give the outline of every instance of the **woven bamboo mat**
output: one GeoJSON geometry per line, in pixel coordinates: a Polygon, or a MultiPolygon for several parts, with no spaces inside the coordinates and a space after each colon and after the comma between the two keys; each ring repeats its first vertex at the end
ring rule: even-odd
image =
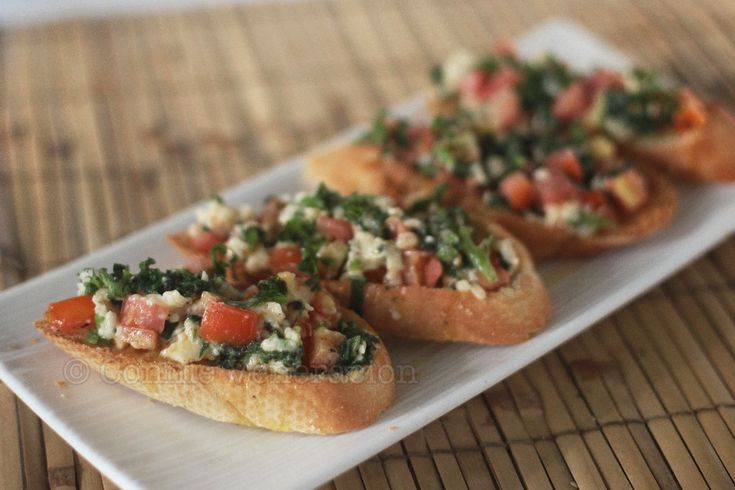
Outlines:
{"type": "MultiPolygon", "coordinates": [[[[101,246],[253,174],[355,122],[368,120],[378,108],[396,102],[425,86],[427,67],[461,45],[478,50],[498,38],[515,36],[546,17],[563,13],[649,65],[656,67],[735,108],[735,100],[735,4],[709,0],[596,1],[384,0],[369,2],[320,0],[302,3],[233,7],[141,17],[73,21],[0,31],[0,287],[4,288],[101,246]]],[[[698,262],[616,314],[504,382],[327,484],[324,488],[458,488],[639,487],[733,488],[735,473],[735,239],[730,239],[698,262]]],[[[0,488],[110,488],[114,487],[0,384],[0,488]]]]}

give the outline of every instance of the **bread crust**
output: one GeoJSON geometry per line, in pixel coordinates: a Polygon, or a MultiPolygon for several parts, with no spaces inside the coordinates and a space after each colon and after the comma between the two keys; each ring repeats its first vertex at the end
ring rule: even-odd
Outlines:
{"type": "MultiPolygon", "coordinates": [[[[519,265],[510,285],[493,292],[488,292],[486,298],[480,300],[473,293],[444,288],[430,288],[419,286],[405,286],[389,288],[379,284],[365,284],[362,316],[384,335],[425,340],[470,342],[493,345],[517,343],[526,340],[546,326],[551,314],[551,303],[542,282],[535,270],[532,258],[524,246],[496,224],[486,224],[494,237],[511,239],[519,258],[519,265]]],[[[324,286],[345,305],[350,303],[350,283],[343,281],[325,281],[324,286]]]]}
{"type": "Polygon", "coordinates": [[[656,170],[643,167],[639,169],[645,176],[649,184],[650,198],[643,208],[626,218],[615,228],[589,236],[582,236],[566,228],[549,226],[540,221],[533,221],[508,211],[491,209],[474,196],[465,197],[462,202],[474,222],[479,224],[498,223],[507,229],[529,248],[534,257],[539,258],[587,256],[640,241],[664,228],[674,217],[678,204],[678,197],[675,187],[666,177],[656,170]]]}
{"type": "MultiPolygon", "coordinates": [[[[469,193],[455,192],[454,201],[466,209],[474,223],[483,226],[498,223],[521,241],[535,258],[566,257],[586,256],[639,241],[659,231],[673,219],[678,205],[678,199],[675,187],[659,170],[645,166],[640,168],[650,183],[651,196],[648,203],[640,210],[623,220],[621,225],[609,231],[585,237],[565,228],[548,226],[541,221],[532,221],[512,212],[490,208],[477,196],[469,193]]],[[[321,179],[341,192],[361,191],[360,182],[371,180],[376,183],[377,178],[366,174],[363,178],[360,174],[369,172],[386,175],[397,175],[397,167],[401,167],[404,173],[408,170],[408,175],[401,175],[401,179],[383,177],[384,188],[371,191],[386,194],[398,199],[418,190],[424,192],[437,184],[433,181],[409,169],[407,165],[391,160],[381,158],[378,150],[374,148],[370,165],[357,166],[353,168],[354,173],[350,178],[352,185],[347,189],[339,188],[340,180],[331,174],[339,167],[323,165],[321,155],[310,160],[310,175],[315,179],[321,179]]],[[[357,148],[348,146],[339,150],[339,158],[349,162],[358,153],[364,157],[368,152],[364,144],[357,148]]]]}
{"type": "MultiPolygon", "coordinates": [[[[50,328],[46,322],[40,320],[36,325],[48,339],[72,356],[84,361],[101,374],[149,397],[190,411],[217,421],[269,429],[274,431],[316,434],[333,434],[355,430],[370,424],[393,402],[395,390],[394,373],[388,353],[382,342],[378,344],[371,365],[346,374],[290,375],[234,370],[199,364],[182,365],[162,358],[157,353],[126,348],[122,350],[91,346],[62,335],[50,328]]],[[[364,330],[375,333],[362,319],[349,310],[342,309],[343,319],[355,321],[364,330]]]]}
{"type": "Polygon", "coordinates": [[[721,105],[711,103],[706,105],[707,121],[702,127],[684,132],[673,132],[669,134],[635,139],[622,146],[632,155],[646,160],[685,179],[697,181],[710,181],[731,182],[735,181],[735,157],[729,145],[735,138],[735,116],[721,105]]]}

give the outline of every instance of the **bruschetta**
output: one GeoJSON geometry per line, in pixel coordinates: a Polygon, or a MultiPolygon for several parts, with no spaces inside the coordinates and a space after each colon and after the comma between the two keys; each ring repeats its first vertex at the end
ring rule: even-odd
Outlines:
{"type": "Polygon", "coordinates": [[[578,124],[565,131],[549,133],[507,129],[502,134],[478,128],[473,117],[462,114],[454,117],[437,116],[430,127],[418,125],[412,127],[407,121],[381,117],[361,140],[328,153],[312,157],[308,164],[308,175],[348,191],[360,190],[363,181],[410,206],[412,201],[443,186],[445,202],[464,207],[474,223],[484,226],[493,222],[499,223],[526,245],[535,257],[570,256],[587,255],[638,241],[660,230],[673,218],[678,203],[675,187],[656,170],[634,165],[617,151],[617,146],[606,136],[590,132],[578,124]],[[338,175],[350,174],[349,182],[338,175]]]}
{"type": "Polygon", "coordinates": [[[480,128],[500,134],[510,130],[563,131],[572,124],[581,123],[589,130],[605,134],[619,144],[623,150],[645,162],[651,162],[683,177],[696,180],[735,181],[735,160],[730,154],[728,144],[735,136],[735,117],[721,105],[711,101],[702,101],[690,89],[664,86],[653,72],[637,69],[622,73],[600,68],[586,75],[572,70],[553,56],[547,55],[528,61],[520,60],[506,44],[502,49],[489,52],[479,57],[462,51],[431,70],[434,89],[429,106],[433,112],[452,116],[460,112],[470,115],[480,128]]]}
{"type": "Polygon", "coordinates": [[[45,336],[70,355],[83,360],[104,375],[150,397],[218,421],[282,431],[327,434],[351,431],[372,423],[394,398],[394,383],[389,355],[374,331],[359,316],[339,306],[327,291],[315,291],[289,271],[262,279],[241,293],[219,278],[194,274],[186,270],[158,270],[149,258],[135,274],[128,267],[116,264],[112,271],[87,269],[79,275],[79,295],[49,305],[44,318],[35,324],[45,336]]]}
{"type": "Polygon", "coordinates": [[[475,229],[468,226],[466,214],[458,208],[441,208],[431,196],[416,202],[408,212],[395,206],[389,198],[367,194],[340,195],[322,185],[314,192],[271,198],[260,213],[228,206],[215,198],[198,212],[197,221],[186,231],[171,237],[173,243],[198,266],[211,258],[210,268],[224,270],[232,285],[243,287],[263,276],[282,271],[291,271],[308,277],[307,281],[315,286],[320,283],[345,306],[357,311],[383,335],[442,341],[462,341],[489,344],[506,344],[525,340],[545,326],[550,314],[549,300],[529,255],[521,244],[496,225],[475,229]]]}

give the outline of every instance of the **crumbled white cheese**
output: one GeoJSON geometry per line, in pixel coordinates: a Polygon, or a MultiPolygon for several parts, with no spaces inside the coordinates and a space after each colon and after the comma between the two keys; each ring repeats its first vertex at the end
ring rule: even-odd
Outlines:
{"type": "Polygon", "coordinates": [[[188,317],[184,323],[183,328],[179,327],[173,334],[171,344],[160,352],[161,356],[183,364],[188,364],[200,360],[203,349],[203,343],[198,334],[199,324],[188,317]]]}
{"type": "Polygon", "coordinates": [[[398,234],[396,238],[396,246],[401,250],[407,250],[416,248],[419,244],[418,236],[414,233],[409,231],[405,231],[398,234]]]}
{"type": "Polygon", "coordinates": [[[286,327],[283,332],[283,339],[276,333],[272,334],[261,343],[261,349],[266,352],[295,352],[301,347],[302,343],[299,330],[290,327],[286,327]]]}
{"type": "Polygon", "coordinates": [[[248,256],[245,262],[245,268],[247,272],[256,272],[267,268],[269,264],[269,256],[264,247],[260,247],[248,256]]]}
{"type": "Polygon", "coordinates": [[[455,284],[455,289],[462,292],[466,292],[470,291],[472,286],[470,282],[468,280],[464,279],[459,279],[455,284]]]}
{"type": "Polygon", "coordinates": [[[309,311],[314,308],[310,304],[314,294],[310,288],[304,284],[299,284],[294,273],[290,272],[282,272],[277,275],[286,283],[287,289],[287,298],[288,302],[299,301],[304,305],[306,310],[309,311]]]}
{"type": "Polygon", "coordinates": [[[355,357],[355,362],[362,362],[364,359],[367,348],[367,344],[365,340],[363,339],[362,339],[359,346],[357,350],[357,354],[355,357]]]}
{"type": "Polygon", "coordinates": [[[323,210],[316,208],[301,205],[293,203],[288,203],[280,212],[278,218],[279,224],[284,225],[299,214],[304,218],[311,221],[316,220],[319,215],[323,213],[323,210]]]}
{"type": "Polygon", "coordinates": [[[402,284],[401,275],[404,268],[404,264],[401,251],[395,246],[389,243],[386,248],[386,258],[385,262],[386,268],[386,274],[384,280],[385,284],[389,286],[396,286],[402,284]]]}
{"type": "Polygon", "coordinates": [[[496,156],[493,156],[488,159],[488,170],[490,174],[493,178],[497,178],[503,175],[505,171],[505,164],[501,158],[496,156]]]}
{"type": "Polygon", "coordinates": [[[221,233],[227,233],[237,221],[239,217],[238,210],[224,204],[216,199],[211,199],[203,206],[196,210],[196,220],[199,225],[210,230],[221,233]]]}
{"type": "Polygon", "coordinates": [[[348,274],[355,276],[361,276],[364,271],[373,270],[385,265],[387,244],[385,240],[362,230],[358,230],[350,241],[347,266],[348,274]]]}
{"type": "Polygon", "coordinates": [[[508,239],[504,239],[499,241],[498,246],[498,250],[502,257],[505,262],[510,265],[511,270],[515,269],[519,264],[520,260],[518,256],[514,246],[512,240],[508,239]]]}
{"type": "Polygon", "coordinates": [[[165,291],[161,296],[161,300],[169,309],[168,321],[178,322],[185,309],[190,303],[192,299],[182,296],[178,290],[174,290],[172,291],[165,291]]]}
{"type": "Polygon", "coordinates": [[[93,269],[83,269],[78,275],[77,291],[80,296],[85,294],[86,290],[86,286],[91,278],[93,273],[93,269]]]}
{"type": "Polygon", "coordinates": [[[95,306],[95,315],[103,318],[110,308],[111,304],[108,295],[107,289],[103,288],[97,290],[92,297],[92,300],[95,306]]]}
{"type": "Polygon", "coordinates": [[[485,172],[479,162],[474,162],[470,167],[470,173],[471,179],[475,182],[479,184],[484,184],[488,182],[487,176],[485,172]]]}
{"type": "Polygon", "coordinates": [[[544,220],[547,225],[552,226],[565,226],[579,218],[581,210],[581,203],[578,201],[568,201],[560,204],[548,205],[544,206],[544,220]]]}
{"type": "Polygon", "coordinates": [[[97,333],[99,337],[106,339],[112,339],[116,333],[117,323],[118,318],[116,313],[112,311],[107,311],[104,315],[103,319],[97,327],[97,333]]]}
{"type": "Polygon", "coordinates": [[[486,298],[486,293],[485,289],[478,284],[472,284],[470,290],[474,296],[478,299],[483,300],[486,298]]]}
{"type": "Polygon", "coordinates": [[[420,219],[414,218],[410,218],[403,220],[403,224],[408,228],[415,230],[420,230],[423,228],[423,224],[420,219]]]}
{"type": "Polygon", "coordinates": [[[277,327],[286,319],[285,313],[281,305],[276,302],[267,302],[256,306],[252,309],[260,315],[264,322],[267,322],[277,327]]]}
{"type": "Polygon", "coordinates": [[[281,360],[273,360],[268,363],[264,363],[260,356],[257,353],[248,358],[248,361],[246,365],[246,370],[251,371],[263,371],[278,374],[287,374],[291,371],[281,360]]]}
{"type": "Polygon", "coordinates": [[[187,315],[201,316],[203,315],[207,305],[212,301],[219,299],[219,296],[206,291],[202,293],[199,299],[188,307],[186,311],[187,315]]]}
{"type": "Polygon", "coordinates": [[[455,53],[448,58],[443,64],[442,79],[442,86],[445,91],[453,91],[457,90],[461,79],[474,67],[476,60],[474,56],[466,50],[462,50],[455,53]]]}
{"type": "Polygon", "coordinates": [[[317,254],[317,258],[329,259],[333,262],[335,267],[339,267],[345,260],[348,254],[349,247],[344,241],[336,240],[327,243],[321,247],[317,254]]]}

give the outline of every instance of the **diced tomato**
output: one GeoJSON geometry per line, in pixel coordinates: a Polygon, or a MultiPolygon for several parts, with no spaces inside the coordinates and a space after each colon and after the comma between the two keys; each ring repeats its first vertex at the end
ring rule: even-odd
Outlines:
{"type": "Polygon", "coordinates": [[[223,243],[227,240],[228,236],[223,234],[217,233],[213,231],[208,231],[202,230],[198,233],[191,236],[191,241],[193,248],[200,252],[209,252],[212,247],[219,243],[223,243]]]}
{"type": "Polygon", "coordinates": [[[164,329],[166,320],[170,309],[166,305],[145,296],[135,294],[129,296],[124,299],[121,310],[119,324],[130,327],[154,331],[160,334],[164,329]]]}
{"type": "Polygon", "coordinates": [[[352,225],[349,221],[325,216],[321,216],[317,218],[316,224],[318,231],[329,238],[337,240],[348,241],[353,237],[352,225]]]}
{"type": "Polygon", "coordinates": [[[580,196],[580,200],[584,203],[590,205],[593,209],[602,207],[606,205],[607,201],[605,195],[602,191],[598,190],[587,190],[581,192],[580,196]]]}
{"type": "Polygon", "coordinates": [[[563,172],[576,181],[581,181],[583,176],[583,169],[576,155],[572,149],[568,148],[561,148],[551,153],[545,158],[544,162],[547,167],[554,168],[563,172]]]}
{"type": "Polygon", "coordinates": [[[513,87],[521,78],[520,73],[515,69],[508,67],[503,67],[496,72],[491,74],[480,70],[476,70],[469,73],[460,80],[459,87],[460,94],[464,97],[477,103],[482,102],[504,90],[513,87]]]}
{"type": "Polygon", "coordinates": [[[301,252],[299,248],[295,246],[288,246],[286,247],[274,248],[270,253],[269,259],[271,271],[275,273],[287,271],[291,272],[295,272],[301,260],[301,252]]]}
{"type": "Polygon", "coordinates": [[[373,283],[382,283],[387,272],[386,266],[381,266],[377,268],[365,271],[363,273],[367,281],[373,283]]]}
{"type": "Polygon", "coordinates": [[[506,130],[516,125],[523,115],[521,100],[514,87],[510,86],[497,91],[487,100],[487,110],[490,123],[496,130],[506,130]]]}
{"type": "Polygon", "coordinates": [[[314,345],[313,338],[313,330],[312,326],[305,322],[298,322],[300,329],[300,336],[302,341],[303,349],[303,356],[302,363],[304,366],[311,367],[311,361],[313,357],[313,349],[314,345]]]}
{"type": "Polygon", "coordinates": [[[565,173],[559,170],[552,168],[545,168],[538,171],[534,174],[534,178],[540,202],[544,205],[549,205],[560,204],[579,197],[580,191],[565,173]]]}
{"type": "Polygon", "coordinates": [[[557,118],[563,121],[567,122],[583,116],[590,104],[591,100],[585,86],[584,81],[580,80],[574,82],[556,96],[552,108],[552,114],[557,118]]]}
{"type": "Polygon", "coordinates": [[[678,110],[674,115],[673,121],[675,129],[682,131],[702,126],[706,123],[706,109],[700,100],[688,89],[682,89],[679,95],[679,101],[680,105],[678,110]]]}
{"type": "Polygon", "coordinates": [[[443,268],[441,262],[433,255],[427,262],[424,268],[424,285],[431,288],[435,287],[439,281],[443,273],[443,268]]]}
{"type": "Polygon", "coordinates": [[[612,195],[616,203],[626,212],[632,212],[640,208],[648,200],[648,191],[645,179],[636,169],[630,168],[624,172],[606,181],[605,186],[612,195]]]}
{"type": "Polygon", "coordinates": [[[588,77],[587,82],[588,89],[591,93],[592,97],[596,95],[602,90],[610,88],[623,88],[623,80],[620,74],[608,69],[598,69],[593,74],[588,77]]]}
{"type": "Polygon", "coordinates": [[[152,330],[138,328],[127,326],[119,326],[116,333],[116,339],[136,349],[147,350],[154,350],[157,346],[159,337],[159,333],[152,330]]]}
{"type": "Polygon", "coordinates": [[[255,311],[236,307],[219,301],[208,303],[203,315],[199,332],[200,336],[206,341],[211,342],[238,345],[246,345],[256,338],[261,321],[260,317],[255,311]]]}
{"type": "Polygon", "coordinates": [[[86,326],[95,324],[95,307],[91,296],[77,296],[49,304],[46,313],[46,318],[52,327],[66,333],[74,333],[86,326]]]}
{"type": "Polygon", "coordinates": [[[536,191],[534,185],[526,175],[522,171],[517,171],[505,177],[500,183],[499,188],[501,193],[509,203],[512,208],[516,210],[524,210],[530,207],[534,202],[536,195],[536,191]]]}

